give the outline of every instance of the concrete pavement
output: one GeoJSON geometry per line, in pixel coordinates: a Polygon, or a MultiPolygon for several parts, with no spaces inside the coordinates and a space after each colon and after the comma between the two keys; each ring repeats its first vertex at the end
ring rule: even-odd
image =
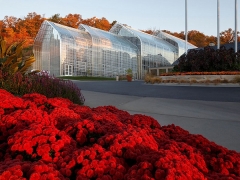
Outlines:
{"type": "Polygon", "coordinates": [[[229,149],[240,152],[240,101],[233,102],[221,101],[213,101],[181,99],[151,97],[145,97],[130,95],[113,94],[111,93],[96,92],[82,89],[81,91],[86,99],[85,104],[87,106],[94,107],[108,105],[112,105],[122,110],[126,110],[131,114],[143,114],[148,115],[154,118],[162,125],[175,124],[185,129],[194,134],[200,134],[212,141],[229,149]]]}

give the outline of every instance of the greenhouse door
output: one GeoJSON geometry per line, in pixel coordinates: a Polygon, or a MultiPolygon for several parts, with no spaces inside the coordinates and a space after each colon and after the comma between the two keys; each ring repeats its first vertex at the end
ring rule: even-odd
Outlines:
{"type": "Polygon", "coordinates": [[[72,76],[73,74],[73,66],[71,65],[67,65],[66,63],[65,68],[65,76],[72,76]]]}

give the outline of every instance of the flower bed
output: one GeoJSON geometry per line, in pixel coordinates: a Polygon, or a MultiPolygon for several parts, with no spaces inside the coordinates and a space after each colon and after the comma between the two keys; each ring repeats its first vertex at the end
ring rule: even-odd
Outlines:
{"type": "Polygon", "coordinates": [[[163,73],[159,76],[168,76],[183,75],[240,75],[240,71],[220,71],[216,72],[173,72],[163,73]]]}
{"type": "Polygon", "coordinates": [[[192,73],[180,74],[178,74],[176,73],[171,76],[170,77],[171,72],[170,74],[165,74],[158,76],[146,75],[144,79],[145,82],[148,83],[154,84],[157,83],[186,83],[193,84],[197,83],[210,84],[216,84],[214,85],[220,84],[224,84],[228,83],[235,84],[240,84],[240,75],[221,75],[221,73],[217,75],[208,75],[203,73],[202,75],[194,74],[194,73],[191,75],[188,75],[192,73]]]}
{"type": "Polygon", "coordinates": [[[0,88],[0,180],[19,179],[75,179],[79,180],[90,179],[104,179],[108,180],[115,179],[134,179],[138,180],[142,179],[159,180],[163,179],[200,180],[207,179],[212,180],[219,179],[240,180],[240,153],[228,149],[211,142],[202,136],[198,135],[189,134],[189,132],[175,125],[161,126],[156,120],[148,116],[142,115],[130,115],[128,112],[120,110],[112,106],[91,108],[74,104],[69,100],[61,98],[48,98],[39,94],[27,94],[21,97],[17,97],[0,88]]]}

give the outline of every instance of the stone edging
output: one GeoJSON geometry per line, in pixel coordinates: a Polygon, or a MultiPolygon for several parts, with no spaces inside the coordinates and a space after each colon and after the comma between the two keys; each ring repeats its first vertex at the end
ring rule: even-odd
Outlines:
{"type": "Polygon", "coordinates": [[[204,85],[212,84],[216,85],[221,84],[231,84],[240,85],[240,75],[176,75],[172,76],[147,76],[145,77],[145,81],[146,83],[155,84],[155,83],[158,84],[175,83],[180,84],[206,84],[204,85]]]}
{"type": "Polygon", "coordinates": [[[224,81],[226,80],[226,84],[228,80],[228,82],[234,81],[233,80],[237,77],[239,77],[240,79],[240,75],[178,75],[176,76],[158,76],[163,80],[167,80],[172,81],[170,80],[174,81],[174,80],[178,81],[182,81],[203,82],[203,83],[207,81],[215,81],[219,80],[219,82],[224,81]]]}

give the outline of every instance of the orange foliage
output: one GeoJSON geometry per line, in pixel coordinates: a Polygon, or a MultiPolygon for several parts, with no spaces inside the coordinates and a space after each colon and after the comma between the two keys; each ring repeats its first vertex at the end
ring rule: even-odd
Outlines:
{"type": "Polygon", "coordinates": [[[75,28],[79,28],[78,27],[80,24],[82,20],[81,15],[79,14],[68,14],[68,15],[61,19],[60,23],[63,25],[75,28]]]}
{"type": "MultiPolygon", "coordinates": [[[[198,47],[203,47],[207,46],[211,43],[215,43],[216,45],[216,38],[213,36],[209,36],[205,35],[202,33],[196,30],[190,30],[192,31],[188,31],[188,41],[192,44],[198,47]]],[[[173,32],[175,33],[166,30],[162,30],[165,32],[181,39],[185,40],[185,35],[184,31],[179,32],[181,33],[173,32]]]]}
{"type": "Polygon", "coordinates": [[[93,27],[107,31],[111,28],[111,25],[107,19],[103,17],[104,18],[98,19],[97,17],[93,17],[93,18],[83,20],[82,23],[83,24],[93,27]]]}
{"type": "Polygon", "coordinates": [[[142,32],[152,35],[154,31],[150,29],[148,30],[141,30],[142,32]]]}
{"type": "Polygon", "coordinates": [[[24,19],[17,19],[16,17],[10,16],[5,16],[3,21],[0,21],[0,35],[3,36],[6,41],[7,41],[8,45],[13,43],[14,42],[19,42],[23,40],[26,40],[26,42],[24,46],[28,46],[33,44],[34,39],[41,25],[44,20],[42,17],[34,12],[33,13],[29,13],[24,19]]]}
{"type": "MultiPolygon", "coordinates": [[[[46,18],[42,17],[41,15],[37,14],[34,12],[30,13],[28,13],[28,15],[22,19],[11,16],[5,16],[3,20],[0,20],[0,36],[3,36],[5,40],[6,40],[8,44],[12,44],[14,42],[18,42],[23,40],[27,40],[25,46],[29,46],[32,45],[42,23],[46,18]]],[[[74,28],[78,28],[78,27],[81,23],[97,28],[108,31],[111,28],[115,21],[111,24],[109,22],[106,18],[103,17],[99,19],[95,17],[88,19],[83,20],[80,14],[69,14],[64,17],[61,17],[60,14],[56,14],[51,17],[47,19],[50,20],[50,21],[74,28]]]]}
{"type": "MultiPolygon", "coordinates": [[[[32,13],[28,13],[28,15],[22,19],[11,16],[5,16],[3,20],[0,20],[0,36],[2,36],[6,39],[9,44],[11,44],[16,41],[20,41],[24,39],[27,40],[26,46],[28,46],[32,44],[42,23],[46,19],[37,13],[33,12],[32,13]]],[[[51,17],[47,19],[53,22],[60,23],[60,24],[75,28],[78,28],[79,24],[85,24],[97,28],[107,31],[113,26],[116,21],[114,21],[111,23],[104,17],[100,18],[94,17],[87,19],[82,19],[81,14],[69,14],[64,17],[61,17],[60,14],[56,14],[51,17]]],[[[188,38],[190,42],[198,47],[201,47],[209,45],[209,43],[216,43],[216,37],[212,36],[207,36],[200,32],[195,30],[193,30],[188,32],[188,38]]],[[[232,37],[233,29],[228,29],[228,30],[221,32],[221,43],[225,43],[231,41],[232,37]]],[[[185,35],[183,31],[179,33],[175,32],[171,32],[166,30],[163,31],[165,32],[182,39],[185,39],[185,35]]],[[[155,31],[153,30],[142,30],[143,32],[151,34],[155,31]]],[[[240,36],[239,39],[240,41],[240,36]]]]}

